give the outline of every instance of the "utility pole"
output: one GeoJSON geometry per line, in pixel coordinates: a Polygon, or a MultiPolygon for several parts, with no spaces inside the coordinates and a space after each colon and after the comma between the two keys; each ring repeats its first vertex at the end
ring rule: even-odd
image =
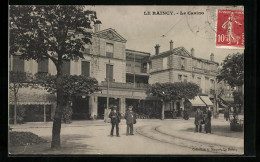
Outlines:
{"type": "Polygon", "coordinates": [[[108,73],[107,76],[106,80],[107,82],[107,106],[105,111],[104,122],[109,123],[110,122],[109,119],[109,90],[110,76],[109,77],[110,71],[110,58],[109,61],[107,73],[108,73]]]}
{"type": "Polygon", "coordinates": [[[133,70],[134,76],[134,89],[136,87],[135,82],[136,82],[135,79],[135,53],[134,55],[134,72],[133,70]]]}

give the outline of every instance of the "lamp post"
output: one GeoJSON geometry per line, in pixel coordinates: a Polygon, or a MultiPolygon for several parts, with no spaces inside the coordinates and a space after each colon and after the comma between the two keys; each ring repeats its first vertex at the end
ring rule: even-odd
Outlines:
{"type": "MultiPolygon", "coordinates": [[[[162,106],[161,119],[164,120],[165,115],[164,117],[165,104],[165,103],[163,99],[161,100],[163,103],[162,102],[162,106]]],[[[164,98],[165,92],[163,91],[162,93],[164,98]]]]}
{"type": "Polygon", "coordinates": [[[105,110],[104,121],[104,122],[109,123],[110,122],[109,117],[109,84],[110,80],[109,76],[110,70],[110,58],[109,61],[107,73],[108,73],[106,78],[107,84],[107,105],[105,110]]]}

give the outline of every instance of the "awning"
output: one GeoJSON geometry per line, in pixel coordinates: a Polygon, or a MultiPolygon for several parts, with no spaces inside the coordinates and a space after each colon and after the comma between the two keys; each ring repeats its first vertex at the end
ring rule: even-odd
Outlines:
{"type": "Polygon", "coordinates": [[[201,100],[208,106],[213,106],[213,103],[211,101],[208,96],[200,96],[201,100]]]}
{"type": "Polygon", "coordinates": [[[191,101],[192,106],[206,106],[204,102],[202,102],[202,100],[198,97],[200,96],[195,96],[195,98],[193,99],[189,99],[190,103],[191,101]]]}
{"type": "MultiPolygon", "coordinates": [[[[20,88],[17,95],[18,99],[17,103],[20,105],[38,105],[51,104],[56,103],[56,96],[53,94],[48,93],[47,91],[42,88],[37,89],[26,87],[28,88],[20,88]]],[[[14,103],[14,95],[12,91],[9,91],[9,104],[13,105],[14,103]]]]}

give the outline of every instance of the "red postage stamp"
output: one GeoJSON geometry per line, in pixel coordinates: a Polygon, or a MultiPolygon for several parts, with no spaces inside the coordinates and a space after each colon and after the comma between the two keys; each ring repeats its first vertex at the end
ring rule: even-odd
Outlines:
{"type": "Polygon", "coordinates": [[[216,41],[216,47],[219,48],[238,49],[243,49],[244,47],[244,11],[238,10],[217,10],[217,22],[216,41]]]}

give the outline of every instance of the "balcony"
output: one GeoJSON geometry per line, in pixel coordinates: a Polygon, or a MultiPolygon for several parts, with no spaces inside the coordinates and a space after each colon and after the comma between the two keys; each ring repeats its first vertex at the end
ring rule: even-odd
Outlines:
{"type": "MultiPolygon", "coordinates": [[[[136,84],[132,83],[127,83],[113,82],[109,82],[109,87],[112,88],[118,88],[133,89],[146,89],[148,88],[148,84],[140,83],[134,83],[136,84]]],[[[107,87],[107,83],[106,81],[102,81],[100,86],[107,87]]]]}
{"type": "Polygon", "coordinates": [[[217,75],[218,73],[218,71],[216,71],[204,69],[194,67],[192,68],[194,72],[197,72],[206,74],[217,75]]]}

